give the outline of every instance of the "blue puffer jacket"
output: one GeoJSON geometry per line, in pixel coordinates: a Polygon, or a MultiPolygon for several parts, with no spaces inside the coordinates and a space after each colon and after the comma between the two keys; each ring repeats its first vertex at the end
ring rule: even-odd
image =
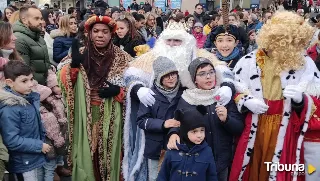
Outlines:
{"type": "Polygon", "coordinates": [[[54,39],[53,46],[53,59],[56,63],[60,63],[61,60],[68,55],[69,50],[72,45],[72,40],[73,42],[74,37],[67,37],[61,30],[57,29],[56,30],[52,30],[50,34],[51,38],[54,39]]]}
{"type": "Polygon", "coordinates": [[[167,134],[169,130],[164,128],[163,125],[166,120],[174,118],[174,112],[176,109],[180,98],[183,91],[179,90],[177,94],[171,103],[170,103],[164,95],[159,92],[157,88],[153,87],[150,89],[155,93],[154,97],[156,101],[152,107],[146,107],[141,103],[139,109],[137,116],[137,123],[140,128],[144,130],[145,134],[146,143],[145,144],[144,156],[149,159],[159,159],[160,157],[161,150],[164,149],[166,150],[167,139],[167,134]]]}
{"type": "MultiPolygon", "coordinates": [[[[212,150],[215,160],[217,167],[217,174],[221,171],[230,166],[233,158],[233,144],[234,136],[240,136],[244,128],[244,118],[242,114],[238,112],[236,105],[234,101],[230,101],[225,107],[227,108],[227,119],[225,123],[222,123],[217,115],[215,109],[216,107],[216,103],[212,104],[213,105],[206,106],[208,114],[205,116],[206,132],[205,139],[212,150]]],[[[177,109],[196,109],[196,105],[192,105],[188,103],[182,98],[181,98],[178,105],[177,109]]]]}
{"type": "Polygon", "coordinates": [[[9,152],[9,158],[8,171],[11,173],[23,173],[40,167],[46,163],[45,156],[42,152],[42,148],[45,137],[45,133],[41,122],[39,110],[40,104],[40,94],[33,92],[28,95],[23,97],[9,88],[6,87],[0,90],[0,130],[2,134],[3,141],[9,152]]]}
{"type": "Polygon", "coordinates": [[[186,145],[182,144],[177,145],[180,150],[169,150],[167,151],[158,176],[157,181],[218,181],[217,177],[216,168],[212,151],[208,145],[205,141],[199,145],[195,145],[193,148],[189,149],[186,145]]]}

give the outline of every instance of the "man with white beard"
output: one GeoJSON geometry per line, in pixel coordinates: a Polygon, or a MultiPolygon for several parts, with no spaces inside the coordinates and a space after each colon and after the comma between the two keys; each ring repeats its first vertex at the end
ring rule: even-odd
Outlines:
{"type": "MultiPolygon", "coordinates": [[[[224,62],[219,61],[214,55],[204,50],[196,48],[196,39],[185,31],[183,24],[179,23],[173,22],[164,30],[157,41],[155,46],[152,50],[132,61],[124,76],[125,81],[127,85],[126,114],[124,128],[124,155],[122,163],[123,176],[126,181],[148,181],[147,160],[143,157],[145,145],[145,138],[144,131],[137,127],[136,119],[140,102],[146,106],[151,106],[155,103],[154,94],[150,88],[152,86],[153,78],[153,69],[152,65],[154,60],[159,56],[163,56],[168,58],[174,62],[179,72],[179,76],[189,71],[187,69],[191,61],[198,57],[203,57],[212,61],[216,71],[216,75],[222,77],[218,80],[223,80],[223,82],[216,82],[220,87],[217,94],[220,98],[220,104],[225,105],[230,101],[232,95],[233,81],[233,75],[224,62]]],[[[181,80],[182,86],[186,86],[183,79],[181,80]]],[[[215,95],[212,95],[213,100],[215,95]]]]}

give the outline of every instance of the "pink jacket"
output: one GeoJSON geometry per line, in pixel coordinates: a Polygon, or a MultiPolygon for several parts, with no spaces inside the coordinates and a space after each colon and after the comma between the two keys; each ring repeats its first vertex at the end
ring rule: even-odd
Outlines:
{"type": "Polygon", "coordinates": [[[196,39],[197,44],[197,48],[201,48],[199,49],[203,48],[204,44],[206,41],[207,36],[205,35],[201,32],[202,33],[197,33],[193,31],[193,35],[196,39]]]}

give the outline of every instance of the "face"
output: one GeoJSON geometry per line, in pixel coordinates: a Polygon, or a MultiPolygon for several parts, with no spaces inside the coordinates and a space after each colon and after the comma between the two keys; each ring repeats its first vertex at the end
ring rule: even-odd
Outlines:
{"type": "Polygon", "coordinates": [[[48,17],[50,24],[54,24],[55,20],[55,16],[53,14],[49,13],[48,17]]]}
{"type": "Polygon", "coordinates": [[[188,20],[188,24],[193,26],[195,19],[194,21],[194,17],[190,17],[188,20]]]}
{"type": "Polygon", "coordinates": [[[32,87],[34,86],[34,82],[33,75],[31,74],[28,76],[22,75],[17,77],[14,81],[10,79],[6,79],[6,84],[11,87],[11,89],[20,94],[25,95],[30,94],[32,91],[32,87]]]}
{"type": "Polygon", "coordinates": [[[216,39],[215,44],[217,48],[217,49],[222,56],[225,57],[229,56],[237,45],[237,44],[236,40],[233,37],[229,36],[218,36],[216,39]]]}
{"type": "Polygon", "coordinates": [[[5,15],[7,18],[9,20],[13,12],[9,9],[6,9],[5,11],[5,15]]]}
{"type": "Polygon", "coordinates": [[[189,131],[188,133],[188,137],[191,142],[195,144],[197,144],[197,145],[202,143],[205,137],[205,127],[200,127],[189,131]]]}
{"type": "Polygon", "coordinates": [[[11,37],[10,41],[11,39],[10,43],[9,43],[3,47],[0,48],[4,49],[9,50],[15,49],[15,43],[16,39],[17,39],[13,33],[12,29],[11,31],[11,37]]]}
{"type": "Polygon", "coordinates": [[[117,28],[116,32],[119,38],[124,38],[127,33],[128,33],[129,29],[127,24],[121,21],[118,21],[117,24],[117,28]]]}
{"type": "Polygon", "coordinates": [[[23,23],[28,26],[31,31],[37,32],[41,32],[42,27],[42,23],[43,21],[41,12],[37,9],[33,8],[30,8],[26,14],[26,17],[23,18],[23,23]]]}
{"type": "Polygon", "coordinates": [[[181,23],[185,23],[185,19],[183,17],[180,21],[181,23]]]}
{"type": "Polygon", "coordinates": [[[164,41],[166,42],[165,43],[170,46],[172,47],[176,46],[180,46],[182,44],[182,40],[174,39],[168,39],[164,41]]]}
{"type": "Polygon", "coordinates": [[[202,68],[198,68],[198,69],[196,73],[195,83],[198,89],[207,90],[211,90],[215,85],[215,71],[211,65],[208,65],[202,68]]]}
{"type": "Polygon", "coordinates": [[[267,20],[271,19],[272,15],[271,13],[266,13],[264,17],[264,22],[267,22],[267,20]]]}
{"type": "Polygon", "coordinates": [[[195,10],[197,14],[202,14],[203,10],[203,7],[199,5],[198,5],[195,10]]]}
{"type": "Polygon", "coordinates": [[[77,15],[77,11],[75,9],[72,14],[72,16],[76,17],[77,15]]]}
{"type": "Polygon", "coordinates": [[[162,82],[161,82],[163,87],[167,90],[169,90],[174,89],[177,84],[178,78],[178,74],[177,72],[173,72],[171,73],[170,73],[166,75],[165,74],[162,78],[162,82]]]}
{"type": "Polygon", "coordinates": [[[156,21],[154,16],[149,16],[149,18],[147,20],[147,25],[151,27],[153,27],[154,26],[156,21]]]}
{"type": "Polygon", "coordinates": [[[196,33],[200,33],[203,32],[203,28],[198,26],[196,26],[195,28],[194,26],[194,30],[196,33]]]}
{"type": "Polygon", "coordinates": [[[211,21],[210,23],[210,27],[216,27],[217,25],[217,23],[219,19],[217,17],[216,19],[211,21]]]}
{"type": "Polygon", "coordinates": [[[138,12],[138,14],[144,14],[145,13],[143,9],[140,9],[138,12]]]}
{"type": "Polygon", "coordinates": [[[71,18],[69,21],[69,25],[70,31],[71,33],[76,34],[78,32],[76,20],[75,18],[71,18]]]}
{"type": "Polygon", "coordinates": [[[112,19],[117,20],[119,18],[120,14],[118,11],[114,12],[112,15],[112,19]]]}
{"type": "Polygon", "coordinates": [[[233,16],[229,16],[228,18],[229,20],[229,24],[234,25],[237,23],[236,20],[237,19],[233,16]]]}
{"type": "Polygon", "coordinates": [[[107,25],[103,24],[95,24],[92,29],[91,32],[91,38],[94,43],[96,47],[101,48],[106,47],[109,43],[111,39],[111,34],[112,34],[109,27],[107,25]]]}
{"type": "Polygon", "coordinates": [[[138,30],[144,27],[145,27],[145,22],[147,22],[143,19],[139,21],[137,21],[135,22],[135,26],[138,30]]]}
{"type": "Polygon", "coordinates": [[[256,39],[256,33],[252,33],[249,37],[250,40],[252,41],[256,39]]]}

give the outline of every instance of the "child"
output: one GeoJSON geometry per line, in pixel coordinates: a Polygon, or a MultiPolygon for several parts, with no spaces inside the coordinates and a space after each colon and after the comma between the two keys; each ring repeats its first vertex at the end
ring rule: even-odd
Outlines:
{"type": "Polygon", "coordinates": [[[246,51],[247,54],[251,53],[253,51],[258,48],[258,46],[256,42],[256,34],[255,30],[251,30],[248,32],[249,42],[249,46],[246,51]]]}
{"type": "Polygon", "coordinates": [[[204,115],[207,115],[205,106],[197,106],[197,109],[181,110],[177,110],[175,114],[175,119],[181,121],[180,135],[182,144],[177,145],[179,150],[170,150],[166,152],[165,158],[158,176],[157,181],[181,181],[187,179],[191,181],[218,181],[217,177],[216,168],[213,155],[212,150],[208,145],[205,140],[205,128],[204,115]]]}
{"type": "Polygon", "coordinates": [[[219,60],[227,63],[228,67],[232,70],[238,61],[241,57],[241,51],[238,45],[239,41],[239,32],[237,27],[233,25],[227,25],[230,27],[226,28],[222,25],[221,25],[217,27],[211,32],[211,33],[210,37],[212,42],[214,42],[215,46],[217,49],[216,55],[219,60]]]}
{"type": "Polygon", "coordinates": [[[169,129],[171,128],[180,126],[180,122],[173,119],[176,108],[183,91],[179,90],[180,86],[177,69],[174,63],[169,59],[165,57],[159,57],[153,62],[154,78],[154,86],[150,89],[154,92],[155,104],[151,107],[147,107],[141,103],[138,113],[138,117],[137,121],[140,128],[144,130],[146,139],[145,146],[144,155],[148,160],[149,181],[153,181],[156,180],[158,172],[158,167],[161,150],[166,149],[167,137],[166,139],[169,129]]]}
{"type": "Polygon", "coordinates": [[[202,48],[203,48],[205,42],[207,37],[205,37],[207,36],[203,34],[203,26],[200,22],[196,22],[194,26],[192,32],[193,35],[196,39],[197,44],[197,48],[201,49],[202,48]]]}
{"type": "Polygon", "coordinates": [[[32,69],[24,63],[20,61],[9,61],[4,68],[4,74],[6,85],[3,89],[0,90],[0,130],[2,134],[3,141],[9,152],[9,157],[8,172],[16,174],[19,180],[23,179],[25,181],[33,181],[37,180],[41,181],[44,179],[43,170],[43,166],[46,162],[45,158],[45,154],[50,151],[51,146],[45,143],[44,144],[45,134],[41,121],[39,112],[40,102],[40,94],[31,91],[34,85],[32,69]]]}

